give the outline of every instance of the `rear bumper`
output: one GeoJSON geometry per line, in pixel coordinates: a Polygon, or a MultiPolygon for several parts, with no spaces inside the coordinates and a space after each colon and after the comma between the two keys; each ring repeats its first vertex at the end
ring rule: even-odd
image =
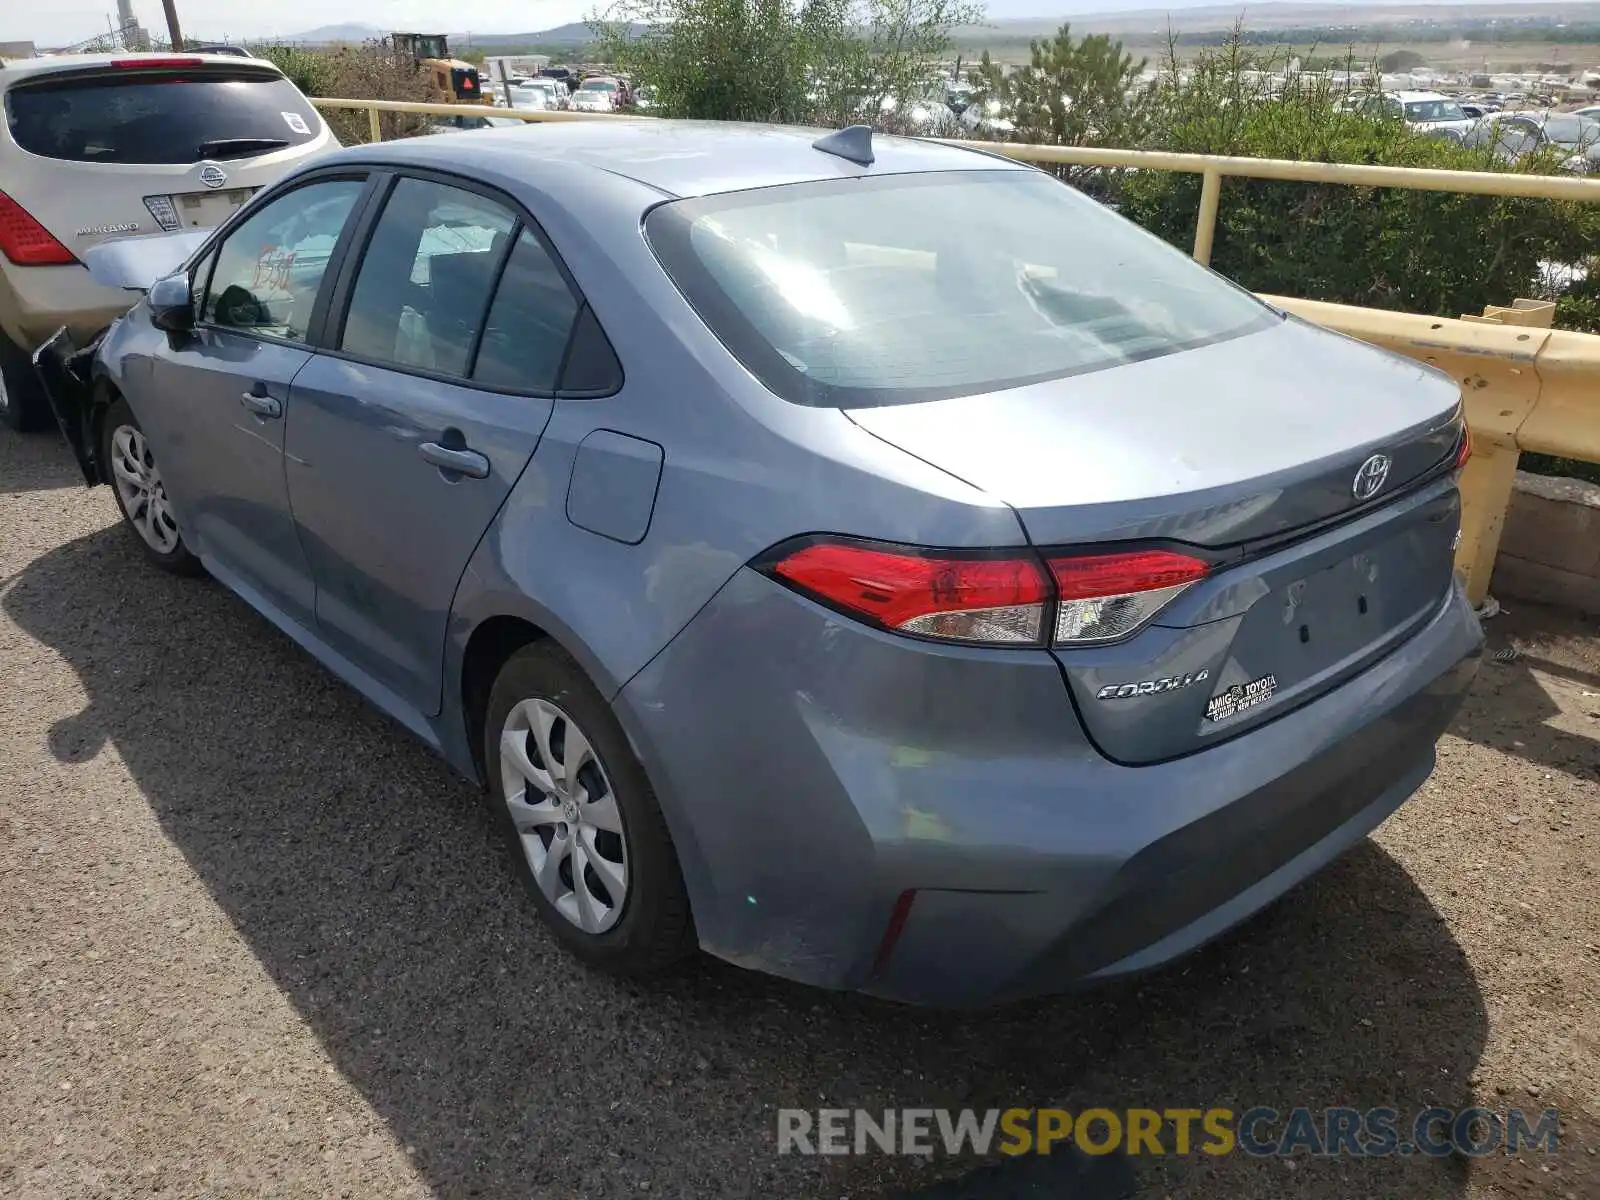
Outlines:
{"type": "Polygon", "coordinates": [[[1147,969],[1182,954],[1255,912],[1364,836],[1419,787],[1433,765],[1434,747],[1475,673],[1483,635],[1457,587],[1420,631],[1367,670],[1315,701],[1235,740],[1173,761],[1134,768],[1109,762],[1085,738],[1058,670],[1048,655],[935,647],[866,631],[745,570],[619,695],[616,706],[651,774],[679,848],[703,946],[728,960],[824,987],[858,989],[909,1002],[961,1006],[1066,989],[1077,983],[1147,969]],[[888,936],[899,896],[915,892],[897,936],[888,936]]]}
{"type": "Polygon", "coordinates": [[[30,354],[64,325],[80,344],[85,344],[137,301],[137,294],[95,283],[85,266],[74,264],[43,267],[21,267],[8,264],[0,274],[0,327],[8,338],[30,354]]]}

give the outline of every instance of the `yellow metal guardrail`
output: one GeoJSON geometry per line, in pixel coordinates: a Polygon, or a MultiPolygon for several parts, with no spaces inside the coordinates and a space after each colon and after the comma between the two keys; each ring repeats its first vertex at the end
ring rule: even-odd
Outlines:
{"type": "MultiPolygon", "coordinates": [[[[1313,322],[1437,367],[1460,381],[1474,441],[1474,453],[1463,476],[1463,531],[1456,559],[1474,604],[1485,598],[1513,486],[1519,451],[1525,450],[1600,463],[1600,336],[1552,330],[1553,304],[1523,300],[1458,320],[1264,295],[1265,301],[1313,322]]],[[[1201,263],[1209,262],[1223,177],[1238,177],[1576,201],[1600,202],[1600,179],[1275,160],[1114,149],[950,140],[954,144],[1033,163],[1188,172],[1203,176],[1193,255],[1201,263]]],[[[613,115],[384,101],[316,98],[319,107],[368,110],[374,139],[381,140],[380,112],[513,117],[527,122],[629,119],[613,115]]]]}
{"type": "MultiPolygon", "coordinates": [[[[1588,202],[1600,202],[1600,179],[1507,172],[1464,171],[1253,158],[1092,147],[1075,147],[953,139],[936,140],[1032,163],[1073,165],[1113,169],[1157,170],[1201,175],[1202,183],[1193,250],[1195,259],[1209,265],[1221,192],[1221,180],[1232,177],[1588,202]]],[[[527,111],[478,105],[454,105],[315,97],[312,102],[323,108],[366,109],[369,113],[373,140],[383,140],[377,116],[384,111],[440,115],[496,115],[532,123],[548,121],[632,119],[623,115],[551,111],[527,111]]]]}
{"type": "Polygon", "coordinates": [[[1154,151],[952,140],[950,144],[976,149],[1027,162],[1110,168],[1155,170],[1202,175],[1202,187],[1192,256],[1209,265],[1223,177],[1233,177],[1559,200],[1600,202],[1600,179],[1507,172],[1464,171],[1221,156],[1154,151]]]}
{"type": "Polygon", "coordinates": [[[1265,295],[1263,300],[1315,323],[1425,362],[1452,375],[1461,384],[1474,450],[1462,479],[1463,506],[1462,537],[1455,561],[1465,575],[1470,599],[1479,604],[1485,598],[1512,493],[1519,452],[1523,450],[1600,463],[1600,336],[1552,329],[1553,303],[1519,300],[1509,308],[1489,307],[1483,316],[1448,319],[1265,295]]]}
{"type": "Polygon", "coordinates": [[[369,115],[369,137],[374,142],[384,140],[380,119],[383,112],[446,116],[491,116],[517,119],[529,123],[594,120],[628,119],[620,114],[587,113],[564,110],[523,110],[478,104],[456,104],[313,97],[310,101],[319,108],[366,110],[369,115]]]}

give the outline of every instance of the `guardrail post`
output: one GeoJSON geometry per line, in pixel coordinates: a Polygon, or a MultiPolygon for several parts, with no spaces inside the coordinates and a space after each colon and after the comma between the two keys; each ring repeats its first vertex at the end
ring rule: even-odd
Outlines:
{"type": "Polygon", "coordinates": [[[1462,319],[1476,321],[1489,321],[1501,324],[1535,328],[1552,329],[1556,303],[1549,301],[1540,301],[1518,298],[1508,307],[1486,304],[1481,317],[1464,315],[1462,319]]]}
{"type": "Polygon", "coordinates": [[[1519,455],[1516,446],[1486,439],[1474,440],[1472,456],[1463,472],[1460,484],[1462,501],[1461,540],[1455,559],[1457,569],[1464,573],[1467,595],[1474,606],[1481,605],[1486,597],[1513,490],[1519,455]]]}
{"type": "Polygon", "coordinates": [[[1209,265],[1213,247],[1215,227],[1220,197],[1221,172],[1213,168],[1208,168],[1202,172],[1202,184],[1194,243],[1193,258],[1203,265],[1209,265]]]}
{"type": "Polygon", "coordinates": [[[368,109],[369,116],[370,141],[375,143],[383,140],[380,117],[381,115],[377,108],[368,109]]]}

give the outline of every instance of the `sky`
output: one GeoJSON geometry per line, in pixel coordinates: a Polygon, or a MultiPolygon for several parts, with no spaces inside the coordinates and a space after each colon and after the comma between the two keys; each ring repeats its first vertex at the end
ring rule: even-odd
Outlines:
{"type": "MultiPolygon", "coordinates": [[[[610,0],[407,0],[176,0],[184,36],[209,39],[289,36],[328,24],[354,22],[382,28],[434,31],[444,22],[448,32],[524,33],[581,20],[610,0]]],[[[87,39],[107,30],[107,15],[115,13],[115,0],[47,0],[43,3],[9,0],[0,5],[0,41],[31,40],[42,45],[63,45],[87,39]]],[[[993,19],[1155,9],[1182,9],[1216,4],[1220,0],[987,0],[986,11],[993,19]]],[[[161,0],[133,0],[135,16],[150,30],[165,29],[161,0]]]]}

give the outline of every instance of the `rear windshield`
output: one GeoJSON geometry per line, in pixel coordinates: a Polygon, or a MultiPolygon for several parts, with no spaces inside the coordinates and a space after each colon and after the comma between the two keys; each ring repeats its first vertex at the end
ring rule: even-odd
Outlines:
{"type": "Polygon", "coordinates": [[[845,408],[915,402],[999,390],[1177,352],[1263,328],[1278,319],[1270,309],[1158,239],[1043,172],[1008,170],[917,174],[790,185],[670,202],[655,209],[646,220],[647,237],[668,274],[719,339],[773,392],[799,404],[845,408]]]}
{"type": "Polygon", "coordinates": [[[5,96],[9,133],[22,150],[54,159],[139,164],[173,164],[256,156],[313,141],[323,129],[319,115],[297,89],[283,76],[255,71],[213,70],[187,73],[147,72],[61,77],[15,86],[5,96]]]}

